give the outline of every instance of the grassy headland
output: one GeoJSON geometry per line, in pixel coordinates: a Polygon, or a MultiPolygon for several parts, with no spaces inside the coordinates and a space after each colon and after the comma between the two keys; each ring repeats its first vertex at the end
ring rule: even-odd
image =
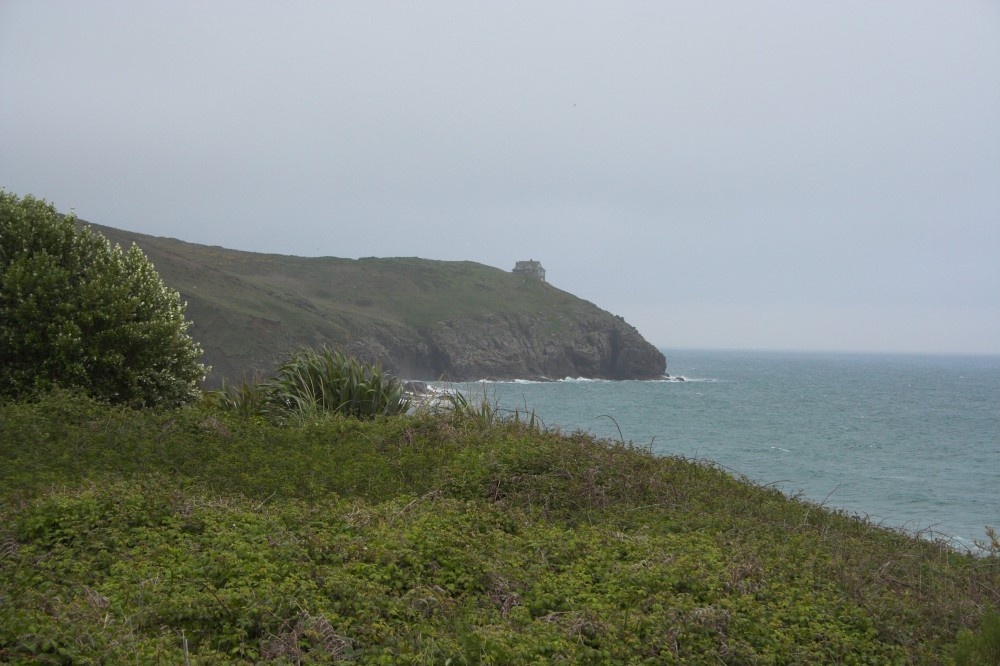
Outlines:
{"type": "Polygon", "coordinates": [[[1000,603],[1000,559],[966,554],[735,479],[710,464],[664,456],[583,435],[546,432],[522,422],[452,412],[361,421],[333,416],[282,428],[197,406],[175,411],[139,411],[103,406],[72,394],[53,394],[36,403],[0,405],[0,663],[429,663],[872,664],[951,663],[957,645],[974,648],[979,625],[1000,603]]]}
{"type": "Polygon", "coordinates": [[[268,373],[285,355],[299,348],[331,345],[370,364],[378,361],[395,375],[413,379],[456,379],[597,376],[619,379],[657,377],[666,370],[663,355],[621,319],[587,301],[539,280],[469,261],[438,261],[416,258],[311,258],[244,252],[92,225],[93,229],[126,248],[136,243],[153,263],[166,285],[180,292],[192,324],[190,332],[205,350],[204,362],[213,368],[208,384],[238,381],[258,370],[268,373]]]}

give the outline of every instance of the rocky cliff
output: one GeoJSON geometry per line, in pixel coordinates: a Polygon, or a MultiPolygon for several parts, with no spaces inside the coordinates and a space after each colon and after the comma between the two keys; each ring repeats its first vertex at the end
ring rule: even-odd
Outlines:
{"type": "Polygon", "coordinates": [[[372,337],[354,340],[346,347],[351,354],[370,361],[378,359],[401,375],[415,378],[484,379],[555,379],[569,377],[620,379],[653,378],[662,376],[666,370],[666,359],[655,347],[643,339],[636,329],[622,319],[600,311],[566,318],[565,328],[558,336],[546,333],[547,321],[536,316],[486,313],[480,316],[450,319],[418,333],[415,340],[404,341],[397,336],[385,341],[376,331],[372,337]]]}
{"type": "Polygon", "coordinates": [[[187,317],[194,322],[189,332],[205,348],[205,362],[214,368],[207,384],[236,381],[255,372],[268,373],[287,353],[302,346],[330,345],[369,362],[380,362],[385,369],[404,378],[438,380],[588,377],[614,379],[657,378],[666,372],[666,358],[623,319],[537,279],[470,262],[445,262],[411,258],[377,259],[301,258],[234,251],[92,225],[94,229],[126,247],[135,241],[150,258],[168,286],[178,290],[188,304],[187,317]]]}

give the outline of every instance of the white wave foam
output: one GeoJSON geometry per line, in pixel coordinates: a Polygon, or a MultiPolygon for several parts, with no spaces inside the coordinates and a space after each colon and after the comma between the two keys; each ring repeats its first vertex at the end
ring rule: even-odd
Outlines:
{"type": "MultiPolygon", "coordinates": [[[[714,383],[721,381],[713,378],[704,378],[673,375],[655,379],[641,380],[613,380],[609,379],[568,376],[560,379],[541,378],[537,379],[481,379],[450,383],[450,385],[458,384],[463,385],[482,385],[493,384],[504,385],[508,384],[529,385],[560,383],[571,384],[604,383],[629,382],[642,383],[714,383]]],[[[428,382],[428,386],[433,385],[428,382]]]]}

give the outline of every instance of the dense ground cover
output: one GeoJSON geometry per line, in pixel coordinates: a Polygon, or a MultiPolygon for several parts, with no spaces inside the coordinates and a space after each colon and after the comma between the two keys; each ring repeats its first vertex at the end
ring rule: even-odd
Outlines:
{"type": "Polygon", "coordinates": [[[707,463],[666,457],[581,434],[560,434],[470,411],[361,420],[332,416],[281,427],[200,406],[170,411],[137,411],[100,405],[74,394],[56,393],[36,403],[0,405],[0,663],[332,663],[727,663],[950,663],[960,647],[975,654],[981,624],[1000,603],[1000,560],[961,553],[738,480],[707,463]]]}

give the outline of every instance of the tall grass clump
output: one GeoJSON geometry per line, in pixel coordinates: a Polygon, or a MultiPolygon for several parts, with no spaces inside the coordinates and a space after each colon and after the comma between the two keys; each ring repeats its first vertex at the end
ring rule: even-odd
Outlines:
{"type": "Polygon", "coordinates": [[[396,378],[383,372],[379,365],[367,365],[340,352],[325,347],[319,350],[304,349],[294,353],[276,369],[275,375],[271,379],[245,381],[240,385],[225,387],[211,396],[211,401],[224,410],[237,413],[245,417],[254,416],[281,423],[290,421],[316,418],[326,414],[336,414],[363,419],[406,413],[410,404],[401,382],[396,378]]]}

